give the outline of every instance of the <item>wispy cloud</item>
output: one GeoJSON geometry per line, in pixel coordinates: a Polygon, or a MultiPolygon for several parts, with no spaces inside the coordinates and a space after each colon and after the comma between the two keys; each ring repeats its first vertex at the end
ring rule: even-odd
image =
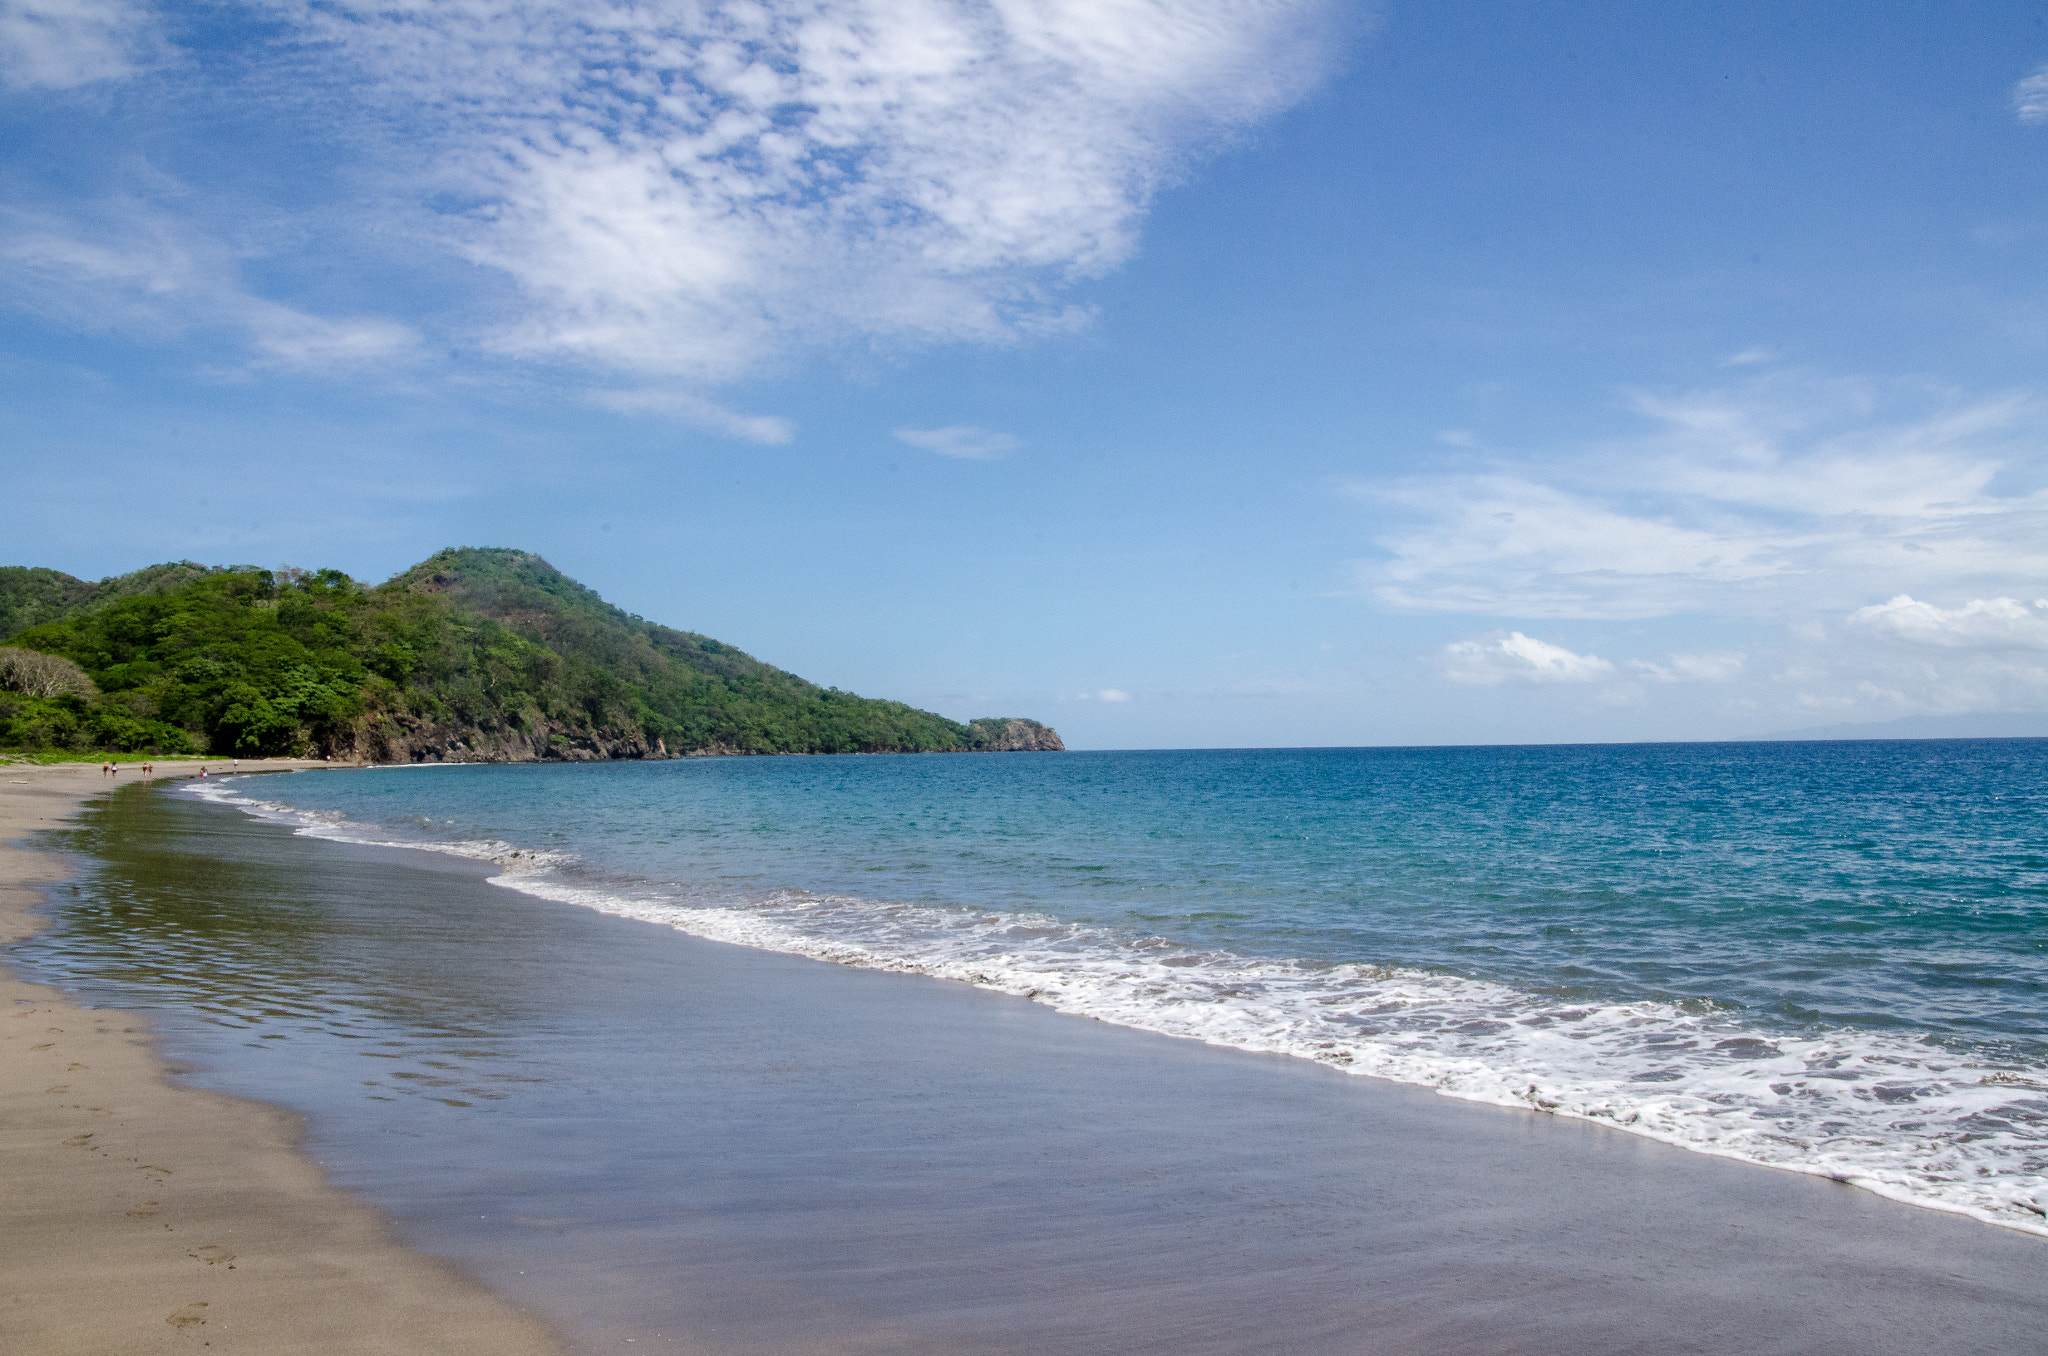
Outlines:
{"type": "Polygon", "coordinates": [[[351,135],[400,174],[479,204],[464,214],[395,223],[512,279],[520,298],[482,340],[501,353],[704,383],[724,382],[805,343],[1001,341],[1084,325],[1088,314],[1059,295],[1068,282],[1108,272],[1130,256],[1149,200],[1203,147],[1289,104],[1311,87],[1331,57],[1329,0],[656,0],[519,0],[427,7],[274,0],[271,9],[317,58],[304,65],[307,109],[361,108],[351,135]]]}
{"type": "Polygon", "coordinates": [[[1681,652],[1667,655],[1660,660],[1631,659],[1627,666],[1631,674],[1650,681],[1665,683],[1724,683],[1734,681],[1745,673],[1747,658],[1740,652],[1681,652]]]}
{"type": "Polygon", "coordinates": [[[1131,694],[1123,690],[1112,688],[1105,688],[1097,691],[1078,693],[1075,700],[1096,701],[1113,704],[1131,701],[1131,694]]]}
{"type": "Polygon", "coordinates": [[[1649,431],[1631,440],[1509,460],[1484,473],[1349,483],[1346,490],[1392,521],[1377,536],[1384,558],[1358,566],[1362,586],[1385,604],[1401,610],[1560,618],[1639,618],[1693,611],[1768,617],[1852,606],[1908,588],[1923,592],[2048,579],[2048,494],[2040,490],[2042,413],[2017,396],[1965,401],[1921,392],[1913,414],[1894,409],[1912,393],[1885,393],[1861,383],[1769,378],[1735,389],[1630,399],[1649,431]]]}
{"type": "Polygon", "coordinates": [[[893,430],[893,436],[907,445],[954,458],[974,460],[995,460],[1006,456],[1021,445],[1020,440],[1012,434],[987,430],[973,426],[951,426],[927,430],[905,427],[893,430]]]}
{"type": "Polygon", "coordinates": [[[740,439],[768,445],[787,444],[793,440],[797,428],[793,422],[780,416],[750,415],[738,412],[691,392],[659,389],[599,390],[588,397],[594,405],[620,413],[666,415],[740,439]]]}
{"type": "Polygon", "coordinates": [[[323,317],[258,296],[243,287],[238,261],[222,243],[186,231],[182,224],[135,201],[104,202],[90,218],[68,219],[19,211],[0,211],[0,268],[13,301],[78,326],[155,339],[199,328],[234,331],[250,353],[249,366],[323,371],[389,362],[413,353],[419,338],[409,326],[379,316],[323,317]]]}
{"type": "Polygon", "coordinates": [[[2013,105],[2018,118],[2024,122],[2035,123],[2048,121],[2048,65],[2044,65],[2040,70],[2018,82],[2013,90],[2013,105]]]}
{"type": "Polygon", "coordinates": [[[0,5],[0,84],[17,89],[62,89],[127,77],[165,60],[170,50],[155,15],[148,7],[119,0],[5,0],[0,5]]]}

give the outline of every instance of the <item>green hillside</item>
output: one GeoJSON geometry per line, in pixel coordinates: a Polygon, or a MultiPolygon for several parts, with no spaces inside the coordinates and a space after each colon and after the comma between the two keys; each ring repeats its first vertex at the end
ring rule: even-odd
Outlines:
{"type": "Polygon", "coordinates": [[[210,572],[210,568],[187,561],[152,566],[136,572],[92,583],[52,569],[38,567],[0,566],[0,641],[36,625],[75,614],[145,592],[163,592],[210,572]]]}
{"type": "Polygon", "coordinates": [[[54,571],[16,568],[0,576],[0,642],[74,661],[99,691],[46,696],[0,691],[0,748],[253,754],[304,753],[381,761],[645,758],[707,753],[823,753],[1058,749],[1057,734],[1031,720],[990,718],[962,724],[916,708],[818,686],[707,637],[664,627],[624,613],[531,554],[497,548],[444,551],[374,589],[339,573],[168,565],[91,585],[54,571]]]}

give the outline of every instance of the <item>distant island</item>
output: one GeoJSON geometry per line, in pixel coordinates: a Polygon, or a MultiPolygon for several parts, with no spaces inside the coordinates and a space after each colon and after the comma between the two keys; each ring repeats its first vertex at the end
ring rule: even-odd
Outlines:
{"type": "Polygon", "coordinates": [[[30,753],[110,751],[227,756],[291,755],[392,762],[580,761],[747,754],[1059,751],[1058,733],[1033,719],[994,716],[962,723],[903,704],[819,686],[708,637],[657,625],[613,606],[533,553],[497,548],[446,549],[379,586],[368,587],[339,571],[165,564],[93,583],[45,567],[0,567],[0,749],[30,753]]]}

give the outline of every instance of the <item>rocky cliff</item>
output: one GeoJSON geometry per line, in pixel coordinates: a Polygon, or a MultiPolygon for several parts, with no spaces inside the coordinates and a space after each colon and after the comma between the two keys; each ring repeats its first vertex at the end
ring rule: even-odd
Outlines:
{"type": "Polygon", "coordinates": [[[1045,752],[1064,751],[1063,742],[1053,729],[1034,720],[1022,718],[983,718],[969,722],[970,750],[980,752],[1045,752]]]}

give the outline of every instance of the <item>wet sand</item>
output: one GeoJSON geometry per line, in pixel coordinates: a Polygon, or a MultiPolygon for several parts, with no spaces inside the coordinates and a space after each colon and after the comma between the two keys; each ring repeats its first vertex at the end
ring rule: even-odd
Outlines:
{"type": "Polygon", "coordinates": [[[1896,1203],[1834,1182],[1695,1155],[1600,1126],[1464,1103],[1287,1059],[1222,1050],[1091,1021],[944,981],[858,970],[712,942],[487,885],[492,866],[430,854],[308,840],[218,806],[146,795],[98,812],[99,878],[87,876],[68,965],[98,986],[194,1014],[164,1028],[209,1085],[275,1098],[310,1115],[313,1146],[340,1184],[386,1210],[403,1236],[545,1315],[583,1349],[739,1353],[1311,1354],[1485,1352],[1999,1353],[2038,1350],[2048,1324],[2048,1240],[1896,1203]],[[168,953],[137,967],[128,958],[157,937],[168,953]],[[171,899],[200,863],[207,885],[171,899]]]}
{"type": "MultiPolygon", "coordinates": [[[[564,1350],[548,1328],[448,1265],[403,1247],[380,1212],[328,1184],[323,1169],[300,1151],[301,1121],[284,1110],[175,1084],[144,1020],[129,1012],[80,1008],[59,992],[0,969],[0,1351],[28,1356],[123,1356],[127,1353],[474,1353],[479,1356],[520,1356],[564,1350]]],[[[133,767],[110,780],[94,765],[0,768],[0,947],[16,943],[41,928],[39,884],[67,878],[66,862],[11,845],[65,820],[87,799],[142,777],[133,767]]],[[[200,764],[158,763],[158,777],[190,776],[200,764]]],[[[243,772],[302,766],[273,760],[244,763],[243,772]]]]}

